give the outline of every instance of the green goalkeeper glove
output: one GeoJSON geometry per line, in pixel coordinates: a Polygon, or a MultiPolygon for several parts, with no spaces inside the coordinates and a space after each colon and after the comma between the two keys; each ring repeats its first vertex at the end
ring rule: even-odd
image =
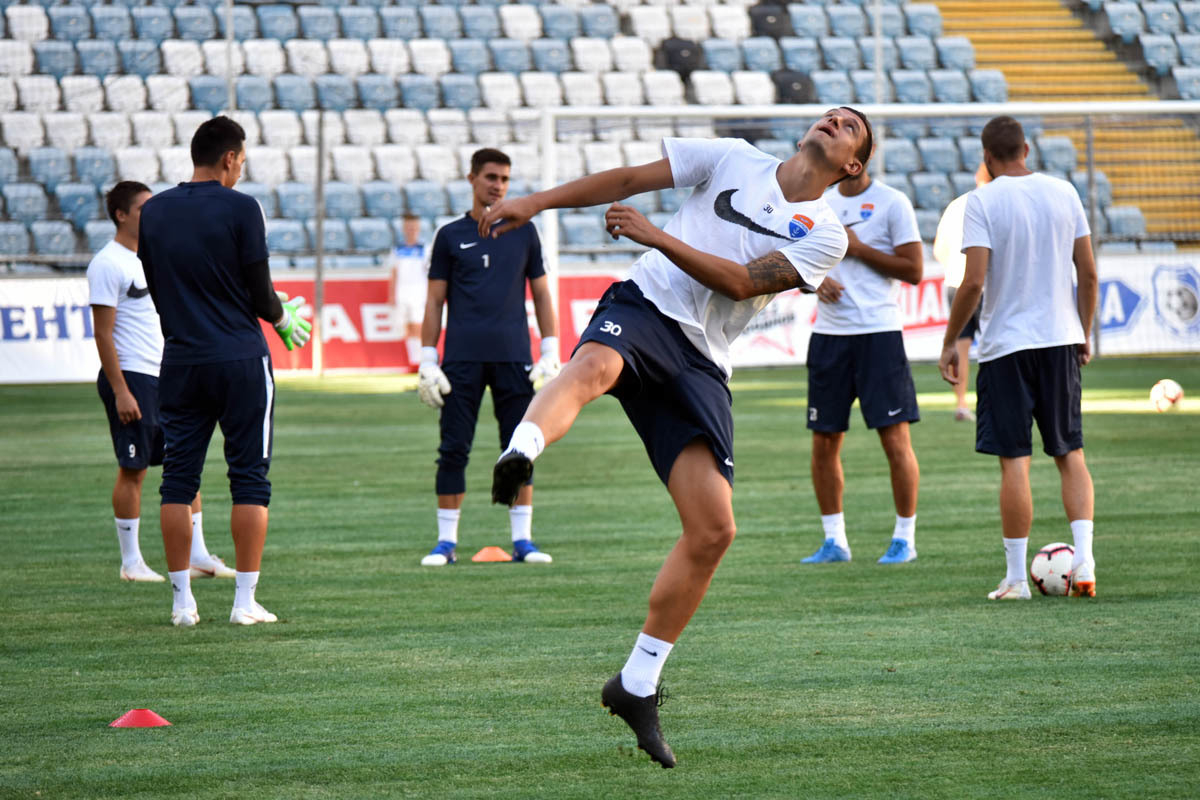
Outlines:
{"type": "Polygon", "coordinates": [[[287,349],[291,351],[298,347],[302,347],[309,341],[312,324],[299,316],[299,310],[305,301],[303,297],[297,297],[289,301],[285,293],[276,291],[282,303],[283,316],[273,325],[287,349]]]}

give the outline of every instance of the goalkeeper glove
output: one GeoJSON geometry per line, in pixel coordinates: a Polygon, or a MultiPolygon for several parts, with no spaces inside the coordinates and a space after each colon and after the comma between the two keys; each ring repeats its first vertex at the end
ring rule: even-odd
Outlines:
{"type": "Polygon", "coordinates": [[[296,347],[302,347],[309,341],[312,324],[299,316],[299,310],[305,301],[303,297],[297,297],[289,301],[286,294],[276,291],[282,303],[283,316],[273,325],[288,351],[292,351],[296,347]]]}
{"type": "Polygon", "coordinates": [[[559,341],[557,336],[548,336],[541,339],[541,357],[531,369],[528,376],[532,384],[539,389],[546,382],[557,376],[561,370],[561,364],[559,356],[559,341]]]}
{"type": "Polygon", "coordinates": [[[422,355],[418,373],[419,379],[418,390],[421,401],[431,408],[442,408],[444,404],[444,395],[451,392],[451,384],[437,362],[437,347],[422,347],[422,355]]]}

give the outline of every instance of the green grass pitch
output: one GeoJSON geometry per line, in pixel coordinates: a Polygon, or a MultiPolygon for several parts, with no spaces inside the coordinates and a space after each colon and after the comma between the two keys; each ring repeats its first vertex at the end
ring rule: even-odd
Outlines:
{"type": "MultiPolygon", "coordinates": [[[[912,429],[922,474],[916,563],[885,568],[874,563],[889,541],[893,517],[884,453],[855,412],[844,452],[847,521],[855,562],[821,567],[798,563],[819,545],[820,525],[809,479],[804,370],[743,370],[734,376],[738,537],[663,673],[671,696],[660,712],[680,767],[664,772],[634,748],[631,733],[599,706],[599,687],[625,660],[643,618],[651,581],[678,532],[674,511],[618,405],[607,397],[587,408],[570,434],[538,460],[534,537],[556,562],[543,566],[468,563],[471,552],[509,540],[507,514],[487,501],[498,441],[489,405],[481,417],[455,568],[422,569],[417,562],[435,541],[433,486],[437,418],[396,378],[282,378],[278,385],[272,516],[258,598],[281,617],[278,625],[238,628],[227,623],[232,581],[195,582],[202,625],[186,631],[169,626],[170,589],[120,583],[109,495],[115,469],[101,406],[91,386],[0,386],[0,797],[273,798],[446,797],[677,797],[957,798],[972,797],[1187,798],[1200,794],[1200,363],[1180,359],[1101,359],[1084,370],[1086,451],[1096,484],[1098,599],[1091,601],[1036,597],[1029,603],[991,604],[984,599],[1002,575],[997,460],[973,453],[973,426],[952,421],[951,396],[930,364],[913,365],[924,419],[912,429]],[[1181,413],[1152,414],[1145,399],[1154,380],[1170,376],[1192,393],[1181,413]],[[173,727],[114,731],[106,723],[137,706],[153,708],[173,727]]],[[[209,455],[204,483],[206,536],[211,548],[231,561],[228,492],[218,434],[209,455]]],[[[1030,548],[1069,538],[1052,460],[1034,458],[1035,525],[1030,548]]],[[[143,498],[142,547],[152,567],[163,571],[154,471],[143,498]]]]}

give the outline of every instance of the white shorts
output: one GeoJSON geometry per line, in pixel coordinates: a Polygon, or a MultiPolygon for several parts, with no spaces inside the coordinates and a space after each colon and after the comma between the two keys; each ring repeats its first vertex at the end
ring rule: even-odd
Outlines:
{"type": "Polygon", "coordinates": [[[416,259],[398,259],[393,268],[394,300],[397,311],[397,322],[402,325],[415,324],[420,325],[423,321],[427,292],[428,280],[423,261],[416,259]]]}

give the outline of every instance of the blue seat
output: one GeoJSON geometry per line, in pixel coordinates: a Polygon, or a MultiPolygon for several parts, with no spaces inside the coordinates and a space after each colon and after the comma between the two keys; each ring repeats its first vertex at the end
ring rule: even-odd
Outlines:
{"type": "Polygon", "coordinates": [[[807,37],[818,38],[828,35],[829,29],[829,20],[823,7],[815,4],[797,3],[792,3],[787,6],[788,13],[793,29],[798,37],[807,37]]]}
{"type": "Polygon", "coordinates": [[[84,223],[83,229],[87,247],[89,252],[96,252],[115,237],[115,225],[108,219],[91,219],[84,223]]]}
{"type": "Polygon", "coordinates": [[[932,101],[932,90],[929,78],[924,71],[914,70],[893,70],[892,77],[898,101],[902,103],[928,103],[932,101]]]}
{"type": "Polygon", "coordinates": [[[334,73],[318,75],[315,79],[315,87],[320,108],[341,112],[356,105],[356,93],[354,84],[350,78],[344,75],[334,73]]]}
{"type": "Polygon", "coordinates": [[[917,146],[926,171],[951,173],[957,171],[960,167],[959,152],[953,140],[945,137],[924,137],[917,140],[917,146]]]}
{"type": "MultiPolygon", "coordinates": [[[[1106,174],[1100,170],[1093,171],[1098,203],[1101,209],[1108,207],[1113,202],[1113,191],[1111,183],[1106,174]]],[[[1081,169],[1070,172],[1070,179],[1086,208],[1089,202],[1089,191],[1088,174],[1086,170],[1081,169]]]]}
{"type": "MultiPolygon", "coordinates": [[[[864,36],[857,39],[862,61],[864,68],[873,69],[874,65],[876,46],[876,38],[872,36],[864,36]]],[[[894,69],[899,67],[898,50],[892,38],[884,37],[881,42],[882,58],[885,69],[894,69]]]]}
{"type": "Polygon", "coordinates": [[[1183,25],[1179,11],[1174,2],[1141,2],[1141,8],[1145,17],[1146,29],[1153,34],[1172,35],[1182,31],[1183,25]]]}
{"type": "Polygon", "coordinates": [[[356,83],[361,104],[363,108],[375,109],[382,112],[397,106],[399,97],[395,81],[386,75],[369,73],[360,76],[356,79],[356,83]]]}
{"type": "Polygon", "coordinates": [[[18,176],[18,163],[16,155],[12,149],[5,147],[0,147],[0,185],[15,182],[18,176]]]}
{"type": "Polygon", "coordinates": [[[64,218],[69,220],[78,228],[82,229],[88,220],[93,219],[100,210],[99,198],[95,187],[88,183],[62,182],[57,185],[53,191],[58,202],[60,212],[64,218]]]}
{"type": "Polygon", "coordinates": [[[452,212],[462,212],[470,209],[473,204],[474,191],[472,185],[466,179],[456,179],[448,182],[445,186],[452,212]]]}
{"type": "Polygon", "coordinates": [[[30,253],[30,239],[28,229],[23,223],[12,221],[0,221],[0,252],[11,255],[24,255],[30,253]]]}
{"type": "Polygon", "coordinates": [[[943,68],[950,69],[971,69],[975,67],[975,58],[973,46],[968,38],[961,36],[941,36],[934,39],[935,47],[938,52],[940,62],[943,68]]]}
{"type": "Polygon", "coordinates": [[[93,5],[90,10],[92,21],[93,37],[100,40],[116,41],[133,37],[132,22],[129,9],[122,6],[111,5],[107,6],[99,5],[93,5]]]}
{"type": "Polygon", "coordinates": [[[407,211],[422,217],[434,217],[448,213],[446,192],[440,183],[422,179],[407,182],[403,189],[407,211]]]}
{"type": "Polygon", "coordinates": [[[175,19],[178,38],[187,40],[204,41],[216,38],[217,34],[216,21],[210,8],[199,6],[179,6],[172,11],[175,19]]]}
{"type": "MultiPolygon", "coordinates": [[[[323,227],[324,251],[331,253],[342,253],[351,250],[351,243],[349,231],[346,221],[341,219],[332,218],[324,220],[323,227]]],[[[316,245],[316,219],[309,219],[305,224],[310,240],[316,245]]]]}
{"type": "Polygon", "coordinates": [[[811,75],[818,102],[823,104],[846,105],[854,102],[853,88],[849,76],[845,71],[823,70],[816,70],[811,75]]]}
{"type": "Polygon", "coordinates": [[[53,192],[59,183],[69,181],[71,177],[71,166],[67,153],[56,147],[40,147],[29,150],[27,160],[31,176],[34,180],[43,185],[47,191],[53,192]]]}
{"type": "MultiPolygon", "coordinates": [[[[37,72],[54,76],[58,80],[65,75],[72,74],[76,71],[77,62],[75,46],[71,42],[51,39],[33,43],[37,72]]],[[[88,44],[96,44],[93,42],[84,42],[88,44]]],[[[112,43],[106,43],[110,48],[112,43]]]]}
{"type": "Polygon", "coordinates": [[[491,60],[487,47],[483,41],[472,38],[453,39],[447,43],[450,51],[454,70],[462,74],[476,76],[480,73],[490,69],[491,60]]]}
{"type": "Polygon", "coordinates": [[[1101,23],[1113,36],[1119,38],[1127,44],[1133,42],[1137,34],[1145,30],[1145,20],[1137,2],[1105,2],[1101,12],[1101,23]]]}
{"type": "Polygon", "coordinates": [[[581,35],[581,25],[578,12],[575,8],[563,5],[543,5],[539,8],[542,20],[543,35],[547,37],[568,40],[581,35]]]}
{"type": "Polygon", "coordinates": [[[101,40],[84,40],[76,43],[80,64],[80,70],[82,74],[94,75],[102,80],[107,76],[117,74],[121,69],[121,60],[118,54],[117,48],[113,42],[101,40]]]}
{"type": "Polygon", "coordinates": [[[1145,219],[1140,209],[1135,206],[1120,206],[1114,205],[1105,210],[1105,214],[1108,224],[1110,233],[1115,236],[1124,237],[1135,237],[1144,235],[1146,231],[1145,219]]]}
{"type": "Polygon", "coordinates": [[[1184,66],[1193,67],[1200,67],[1200,34],[1178,34],[1175,38],[1179,53],[1180,61],[1184,66]]]}
{"type": "Polygon", "coordinates": [[[462,33],[461,21],[457,10],[453,6],[441,5],[421,5],[419,11],[425,38],[448,39],[453,39],[461,37],[462,33]]]}
{"type": "Polygon", "coordinates": [[[701,48],[704,54],[706,64],[708,69],[728,73],[742,68],[742,62],[741,53],[736,42],[730,39],[712,37],[705,40],[701,43],[701,48]]]}
{"type": "Polygon", "coordinates": [[[354,184],[338,181],[328,181],[325,187],[325,215],[332,218],[347,219],[362,216],[363,211],[362,198],[358,189],[354,184]]]}
{"type": "Polygon", "coordinates": [[[167,39],[172,37],[174,33],[174,21],[171,13],[166,7],[156,6],[137,6],[130,11],[138,40],[146,40],[158,44],[167,39]]]}
{"type": "Polygon", "coordinates": [[[325,6],[302,6],[298,6],[298,17],[303,38],[325,41],[339,36],[339,29],[337,15],[333,9],[325,6]]]}
{"type": "Polygon", "coordinates": [[[941,36],[943,29],[942,19],[939,8],[932,3],[912,3],[902,6],[909,33],[913,35],[922,35],[930,37],[941,36]]]}
{"type": "Polygon", "coordinates": [[[949,181],[944,173],[934,172],[917,172],[909,176],[915,196],[915,206],[940,212],[955,196],[949,181]]]}
{"type": "Polygon", "coordinates": [[[975,189],[975,176],[973,172],[956,171],[950,174],[949,178],[951,183],[952,188],[956,196],[967,193],[975,189]]]}
{"type": "Polygon", "coordinates": [[[485,42],[500,35],[500,19],[496,15],[496,9],[491,6],[462,6],[458,11],[458,16],[462,21],[462,31],[464,36],[468,36],[485,42]]]}
{"type": "Polygon", "coordinates": [[[861,68],[861,63],[860,53],[856,40],[845,37],[834,37],[830,36],[818,39],[826,67],[832,70],[847,70],[861,68]]]}
{"type": "Polygon", "coordinates": [[[1184,2],[1181,0],[1177,6],[1181,14],[1183,27],[1188,33],[1200,33],[1200,2],[1184,2]]]}
{"type": "Polygon", "coordinates": [[[265,184],[244,180],[237,184],[237,190],[255,198],[263,210],[264,216],[269,219],[278,216],[278,205],[274,190],[265,184]]]}
{"type": "Polygon", "coordinates": [[[298,113],[316,107],[316,100],[313,80],[304,76],[284,73],[273,78],[277,107],[294,111],[298,113]]]}
{"type": "Polygon", "coordinates": [[[532,70],[532,63],[528,47],[524,42],[514,39],[500,37],[489,40],[488,45],[491,52],[493,65],[496,71],[519,73],[532,70]]]}
{"type": "Polygon", "coordinates": [[[657,193],[653,191],[641,193],[628,197],[623,203],[632,207],[644,214],[648,216],[658,213],[657,198],[657,193]]]}
{"type": "Polygon", "coordinates": [[[477,81],[473,76],[449,73],[442,76],[439,80],[443,102],[446,107],[459,109],[467,111],[481,106],[481,95],[477,81]]]}
{"type": "Polygon", "coordinates": [[[276,39],[282,42],[299,37],[299,24],[292,6],[278,4],[258,6],[257,11],[261,38],[276,39]]]}
{"type": "Polygon", "coordinates": [[[780,37],[779,44],[784,64],[787,69],[802,73],[807,75],[816,70],[821,68],[822,62],[816,39],[811,37],[780,37]]]}
{"type": "Polygon", "coordinates": [[[968,70],[968,76],[975,101],[999,103],[1007,101],[1008,95],[1006,80],[1001,70],[987,69],[968,70]]]}
{"type": "Polygon", "coordinates": [[[1143,60],[1159,75],[1169,74],[1170,68],[1179,62],[1179,52],[1175,40],[1171,35],[1142,33],[1138,35],[1138,41],[1141,51],[1143,60]]]}
{"type": "Polygon", "coordinates": [[[391,227],[384,219],[373,218],[357,218],[349,220],[348,225],[352,241],[352,248],[358,252],[366,252],[385,253],[391,250],[394,241],[391,227]]]}
{"type": "Polygon", "coordinates": [[[306,220],[315,215],[316,205],[314,189],[310,184],[290,181],[279,184],[276,188],[276,192],[280,215],[285,219],[306,220]]]}
{"type": "Polygon", "coordinates": [[[782,68],[783,64],[781,52],[777,41],[773,38],[762,36],[745,38],[742,43],[742,57],[747,70],[766,72],[773,72],[782,68]]]}
{"type": "MultiPolygon", "coordinates": [[[[887,4],[881,7],[881,21],[882,33],[885,37],[894,38],[905,34],[905,21],[900,8],[896,5],[887,4]]],[[[870,7],[865,10],[867,21],[867,27],[868,33],[874,34],[875,20],[874,8],[870,7]]]]}
{"type": "Polygon", "coordinates": [[[1172,73],[1181,99],[1190,100],[1200,100],[1200,67],[1177,66],[1172,68],[1172,73]]]}
{"type": "Polygon", "coordinates": [[[390,182],[377,180],[364,183],[361,187],[365,214],[370,217],[382,219],[389,219],[400,215],[403,209],[403,200],[400,192],[396,185],[390,182]]]}
{"type": "Polygon", "coordinates": [[[76,239],[74,230],[71,224],[64,220],[38,220],[30,223],[30,230],[34,243],[35,251],[40,255],[73,255],[76,251],[76,239]]]}
{"type": "Polygon", "coordinates": [[[971,101],[971,92],[969,83],[963,71],[959,69],[940,69],[938,70],[928,70],[928,75],[936,101],[943,103],[966,103],[971,101]]]}
{"type": "Polygon", "coordinates": [[[566,41],[561,39],[551,38],[536,39],[530,43],[530,51],[535,69],[542,72],[548,72],[558,74],[571,69],[572,65],[570,52],[566,41]]]}
{"type": "Polygon", "coordinates": [[[67,5],[51,6],[45,10],[49,18],[52,34],[55,39],[70,41],[75,41],[89,37],[91,32],[91,20],[87,10],[83,5],[67,5]]]}
{"type": "Polygon", "coordinates": [[[937,55],[931,38],[927,36],[916,35],[912,36],[902,36],[895,39],[901,64],[906,69],[931,69],[937,67],[937,55]]]}
{"type": "Polygon", "coordinates": [[[910,138],[886,138],[883,143],[886,167],[889,172],[906,175],[919,171],[921,166],[918,150],[910,138]]]}
{"type": "Polygon", "coordinates": [[[153,75],[159,74],[163,71],[159,45],[150,39],[130,39],[118,42],[117,46],[121,61],[122,68],[125,73],[138,75],[144,78],[153,75]]]}
{"type": "MultiPolygon", "coordinates": [[[[235,40],[242,41],[259,37],[258,19],[255,13],[249,6],[235,5],[233,9],[233,30],[235,40]]],[[[226,31],[227,19],[226,11],[222,3],[215,15],[218,27],[218,34],[223,40],[227,35],[226,31]]]]}
{"type": "Polygon", "coordinates": [[[1043,167],[1048,170],[1067,173],[1076,169],[1077,163],[1076,151],[1070,139],[1065,136],[1044,135],[1037,138],[1037,144],[1043,167]]]}
{"type": "Polygon", "coordinates": [[[32,183],[9,183],[0,188],[4,198],[9,218],[27,225],[35,221],[46,217],[48,204],[47,197],[43,188],[40,184],[32,183]]]}
{"type": "Polygon", "coordinates": [[[914,209],[915,215],[917,221],[919,234],[924,242],[931,243],[935,240],[938,226],[940,222],[941,216],[940,212],[928,209],[914,209]]]}
{"type": "Polygon", "coordinates": [[[857,37],[865,35],[869,30],[866,18],[859,6],[842,4],[840,5],[831,5],[826,8],[830,31],[833,36],[846,37],[857,37]]]}
{"type": "Polygon", "coordinates": [[[851,70],[850,75],[857,101],[861,103],[889,103],[894,101],[894,90],[885,72],[882,83],[881,92],[877,97],[876,86],[876,74],[874,70],[851,70]]]}
{"type": "Polygon", "coordinates": [[[597,213],[577,212],[559,214],[560,226],[565,244],[572,245],[600,246],[606,243],[607,236],[602,215],[597,213]]]}
{"type": "Polygon", "coordinates": [[[300,254],[308,251],[308,238],[302,223],[296,220],[289,219],[269,218],[267,222],[267,245],[270,252],[281,254],[300,254]]]}
{"type": "Polygon", "coordinates": [[[409,40],[421,37],[421,29],[417,9],[409,6],[386,6],[379,9],[379,15],[384,37],[392,39],[409,40]]]}
{"type": "Polygon", "coordinates": [[[591,4],[580,7],[579,12],[580,22],[584,36],[608,39],[617,34],[620,26],[618,17],[613,8],[606,4],[591,4]]]}
{"type": "Polygon", "coordinates": [[[439,106],[439,95],[438,84],[431,76],[416,74],[407,74],[399,76],[398,81],[403,107],[426,111],[439,106]]]}
{"type": "Polygon", "coordinates": [[[378,10],[369,6],[357,5],[341,6],[337,10],[344,38],[367,40],[380,37],[382,29],[378,10]]]}
{"type": "Polygon", "coordinates": [[[978,136],[962,136],[957,139],[959,149],[962,163],[965,169],[975,170],[982,163],[983,157],[982,145],[978,136]]]}
{"type": "Polygon", "coordinates": [[[659,206],[663,212],[673,212],[677,211],[692,193],[691,187],[679,187],[659,190],[658,194],[659,206]]]}
{"type": "Polygon", "coordinates": [[[97,147],[88,146],[75,149],[72,155],[74,161],[75,173],[79,181],[92,184],[98,188],[103,187],[115,181],[115,159],[109,150],[97,147]]]}
{"type": "Polygon", "coordinates": [[[256,75],[239,75],[236,80],[236,95],[238,108],[258,112],[272,108],[274,104],[274,94],[270,83],[266,78],[256,75]]]}
{"type": "Polygon", "coordinates": [[[193,108],[208,111],[214,114],[218,113],[227,105],[228,95],[228,88],[224,79],[213,75],[198,75],[188,78],[191,95],[191,104],[193,108]]]}

